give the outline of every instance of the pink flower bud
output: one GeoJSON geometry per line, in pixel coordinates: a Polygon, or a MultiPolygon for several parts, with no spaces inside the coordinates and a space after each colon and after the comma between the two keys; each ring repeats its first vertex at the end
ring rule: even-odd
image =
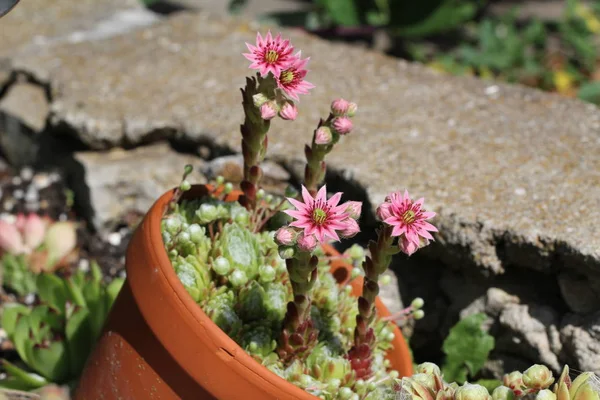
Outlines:
{"type": "Polygon", "coordinates": [[[356,114],[357,110],[357,104],[352,102],[350,102],[348,106],[348,108],[346,114],[348,117],[352,117],[356,114]]]}
{"type": "Polygon", "coordinates": [[[351,218],[347,218],[344,222],[347,226],[340,232],[342,237],[347,239],[350,238],[354,237],[356,234],[360,232],[360,228],[358,224],[355,219],[351,218]]]}
{"type": "Polygon", "coordinates": [[[391,203],[390,203],[386,201],[379,206],[376,211],[377,217],[382,221],[384,221],[391,216],[391,212],[390,209],[391,203]]]}
{"type": "Polygon", "coordinates": [[[30,250],[34,250],[41,245],[44,240],[47,225],[46,221],[36,214],[32,213],[26,219],[25,224],[23,228],[23,235],[25,244],[30,250]]]}
{"type": "Polygon", "coordinates": [[[300,250],[304,252],[310,252],[314,251],[317,245],[317,240],[315,236],[314,235],[310,235],[306,236],[302,233],[297,240],[297,245],[300,250]]]}
{"type": "Polygon", "coordinates": [[[290,102],[286,102],[281,109],[279,113],[279,115],[282,119],[286,120],[290,120],[292,121],[296,119],[298,115],[298,110],[295,104],[290,102]]]}
{"type": "Polygon", "coordinates": [[[353,126],[351,119],[347,117],[338,117],[334,119],[333,123],[333,127],[337,133],[341,134],[342,135],[348,134],[352,130],[353,126]]]}
{"type": "Polygon", "coordinates": [[[272,101],[270,101],[265,103],[260,107],[260,111],[261,117],[265,120],[270,120],[276,116],[277,114],[277,108],[276,104],[272,101]]]}
{"type": "Polygon", "coordinates": [[[346,211],[349,215],[350,217],[354,219],[358,219],[360,217],[362,209],[362,202],[354,201],[349,201],[344,204],[347,206],[346,211]]]}
{"type": "Polygon", "coordinates": [[[427,239],[421,238],[419,244],[408,240],[405,235],[402,235],[398,242],[399,249],[410,257],[414,253],[419,249],[428,245],[431,242],[427,239]]]}
{"type": "Polygon", "coordinates": [[[4,220],[0,220],[0,249],[14,255],[20,254],[25,252],[25,248],[22,237],[16,225],[4,220]]]}
{"type": "Polygon", "coordinates": [[[315,137],[315,143],[319,145],[326,145],[331,143],[333,139],[332,133],[330,129],[329,128],[325,126],[321,126],[316,130],[315,137]]]}
{"type": "Polygon", "coordinates": [[[289,246],[294,244],[296,239],[297,234],[296,231],[288,227],[282,227],[276,232],[275,237],[277,243],[281,245],[289,246]]]}
{"type": "Polygon", "coordinates": [[[27,218],[26,217],[23,213],[19,213],[18,215],[17,213],[16,219],[14,224],[19,231],[20,232],[22,233],[24,230],[24,226],[25,228],[27,218]]]}
{"type": "Polygon", "coordinates": [[[349,104],[349,102],[345,100],[340,98],[333,101],[331,105],[331,111],[334,116],[341,116],[345,115],[348,110],[349,104]]]}

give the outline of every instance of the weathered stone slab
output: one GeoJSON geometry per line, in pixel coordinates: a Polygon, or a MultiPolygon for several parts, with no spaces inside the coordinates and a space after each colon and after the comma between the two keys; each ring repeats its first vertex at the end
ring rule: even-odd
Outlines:
{"type": "Polygon", "coordinates": [[[201,159],[192,155],[180,154],[171,149],[167,143],[159,143],[153,145],[141,147],[130,151],[116,149],[106,152],[86,152],[76,153],[75,158],[83,167],[85,182],[89,190],[89,197],[94,214],[93,218],[97,227],[102,227],[108,222],[117,220],[129,212],[145,213],[156,200],[160,196],[168,190],[176,186],[180,181],[186,164],[194,165],[194,171],[190,177],[190,181],[197,183],[204,183],[205,178],[199,171],[203,163],[201,159]]]}
{"type": "MultiPolygon", "coordinates": [[[[292,124],[277,120],[272,125],[269,156],[290,160],[302,157],[302,147],[310,138],[319,117],[326,116],[331,100],[339,95],[360,104],[355,131],[343,139],[328,159],[332,167],[344,169],[366,188],[374,204],[382,200],[388,191],[407,188],[414,195],[425,196],[429,207],[439,213],[436,223],[440,228],[439,247],[446,262],[457,265],[474,264],[489,272],[500,273],[507,264],[550,270],[561,268],[598,269],[600,260],[600,113],[597,107],[534,90],[473,79],[446,76],[372,52],[338,44],[332,44],[295,31],[285,32],[311,61],[307,79],[318,86],[301,100],[299,120],[292,124]]],[[[242,56],[245,41],[253,41],[257,27],[235,19],[214,19],[205,14],[183,15],[125,35],[87,43],[59,45],[13,59],[15,66],[50,84],[54,94],[52,106],[53,124],[67,123],[87,145],[99,149],[125,144],[133,144],[169,136],[200,140],[210,139],[239,151],[239,125],[242,120],[239,88],[244,82],[248,64],[242,56]]]]}
{"type": "Polygon", "coordinates": [[[8,14],[2,18],[0,34],[0,57],[4,57],[26,48],[33,50],[39,46],[62,41],[76,42],[93,38],[106,37],[124,32],[132,28],[150,24],[157,20],[156,16],[144,9],[140,2],[136,0],[81,0],[77,1],[61,0],[44,0],[43,2],[31,1],[22,1],[8,14]]]}

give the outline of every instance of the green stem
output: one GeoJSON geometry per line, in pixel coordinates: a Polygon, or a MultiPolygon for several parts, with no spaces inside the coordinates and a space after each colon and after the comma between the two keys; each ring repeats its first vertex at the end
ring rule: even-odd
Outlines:
{"type": "Polygon", "coordinates": [[[311,146],[305,146],[305,152],[307,163],[305,168],[304,185],[313,197],[317,193],[318,187],[325,179],[326,169],[325,157],[333,148],[334,143],[327,145],[319,145],[315,143],[317,129],[323,126],[329,126],[334,116],[330,114],[326,121],[320,120],[316,130],[314,132],[311,146]]]}

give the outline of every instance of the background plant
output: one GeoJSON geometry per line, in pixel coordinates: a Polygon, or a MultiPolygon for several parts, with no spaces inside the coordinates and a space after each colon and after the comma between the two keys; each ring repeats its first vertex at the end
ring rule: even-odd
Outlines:
{"type": "Polygon", "coordinates": [[[68,277],[64,278],[48,273],[42,273],[37,276],[36,283],[39,299],[39,303],[31,307],[18,303],[4,304],[2,310],[2,326],[13,343],[23,365],[19,366],[6,360],[1,360],[2,366],[8,375],[7,379],[0,381],[0,387],[23,390],[29,390],[41,388],[51,383],[74,385],[93,346],[100,334],[106,317],[123,283],[123,279],[117,278],[107,285],[103,283],[102,274],[97,264],[92,263],[89,273],[79,271],[68,277]]]}

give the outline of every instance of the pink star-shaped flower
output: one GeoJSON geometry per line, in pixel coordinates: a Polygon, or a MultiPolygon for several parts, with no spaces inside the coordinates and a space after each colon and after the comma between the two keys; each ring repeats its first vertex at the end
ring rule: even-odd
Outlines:
{"type": "Polygon", "coordinates": [[[439,230],[427,221],[435,216],[436,212],[428,212],[421,208],[425,200],[421,198],[413,202],[406,190],[403,195],[399,192],[392,193],[387,197],[385,202],[378,207],[377,214],[385,223],[393,227],[392,236],[398,236],[405,235],[401,238],[400,247],[412,249],[411,253],[420,247],[421,242],[420,237],[428,241],[434,239],[429,232],[436,232],[439,230]]]}
{"type": "Polygon", "coordinates": [[[251,53],[243,53],[244,57],[251,61],[249,68],[258,70],[262,76],[266,76],[269,72],[273,73],[274,77],[279,77],[282,71],[292,64],[295,58],[292,54],[293,48],[289,40],[283,40],[280,33],[274,39],[269,31],[264,39],[259,32],[257,34],[256,45],[246,44],[251,53]]]}
{"type": "Polygon", "coordinates": [[[284,212],[297,220],[289,225],[295,227],[304,229],[304,236],[314,235],[317,240],[322,243],[328,238],[339,242],[340,239],[336,231],[344,231],[347,227],[347,220],[351,219],[347,211],[349,205],[345,204],[338,205],[342,195],[341,192],[336,193],[328,201],[326,197],[326,186],[321,187],[314,199],[303,185],[302,188],[302,195],[304,202],[291,198],[287,199],[297,210],[285,210],[284,212]]]}
{"type": "Polygon", "coordinates": [[[286,68],[282,70],[280,74],[276,76],[277,86],[290,98],[297,101],[299,100],[298,94],[308,94],[309,90],[315,87],[312,83],[305,81],[304,79],[308,71],[305,67],[310,58],[301,59],[301,52],[299,52],[294,56],[294,60],[286,68]]]}

